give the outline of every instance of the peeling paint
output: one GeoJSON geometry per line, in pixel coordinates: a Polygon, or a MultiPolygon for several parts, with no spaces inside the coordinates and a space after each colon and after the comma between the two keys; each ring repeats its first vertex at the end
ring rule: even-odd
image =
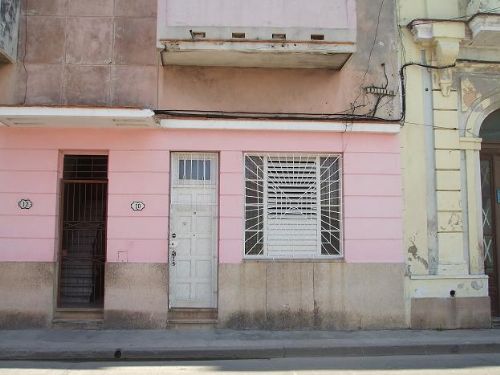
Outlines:
{"type": "Polygon", "coordinates": [[[457,213],[451,213],[447,222],[446,225],[442,225],[439,227],[440,231],[444,232],[449,231],[461,230],[462,228],[463,223],[461,214],[457,213]]]}
{"type": "Polygon", "coordinates": [[[469,79],[465,78],[466,79],[463,79],[461,83],[462,101],[462,108],[463,110],[467,110],[472,106],[475,101],[481,97],[481,95],[476,89],[474,85],[469,79]]]}
{"type": "Polygon", "coordinates": [[[427,260],[418,255],[418,249],[414,244],[408,248],[408,253],[412,255],[413,259],[417,260],[419,262],[427,269],[429,268],[429,265],[427,260]]]}

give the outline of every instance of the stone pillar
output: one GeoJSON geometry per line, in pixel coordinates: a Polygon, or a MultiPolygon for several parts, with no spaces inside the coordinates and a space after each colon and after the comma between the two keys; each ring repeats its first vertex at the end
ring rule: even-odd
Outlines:
{"type": "Polygon", "coordinates": [[[437,265],[429,275],[410,275],[408,290],[411,297],[410,320],[411,328],[418,329],[441,328],[445,329],[464,328],[485,328],[490,326],[490,310],[486,276],[482,274],[480,211],[480,188],[478,179],[479,163],[478,150],[479,140],[460,137],[458,109],[459,105],[458,95],[453,86],[454,65],[459,54],[461,42],[466,38],[465,23],[451,21],[435,23],[416,20],[409,25],[416,43],[432,54],[432,65],[440,69],[432,69],[432,82],[433,102],[432,106],[433,120],[434,149],[435,165],[428,167],[427,178],[435,178],[436,182],[435,192],[436,196],[437,234],[438,243],[436,255],[437,265]]]}
{"type": "Polygon", "coordinates": [[[436,185],[438,229],[438,275],[468,275],[468,264],[464,248],[464,229],[463,225],[461,173],[460,150],[460,140],[458,126],[457,106],[458,100],[456,91],[450,92],[448,96],[444,96],[442,92],[435,90],[434,95],[435,151],[436,155],[436,185]]]}

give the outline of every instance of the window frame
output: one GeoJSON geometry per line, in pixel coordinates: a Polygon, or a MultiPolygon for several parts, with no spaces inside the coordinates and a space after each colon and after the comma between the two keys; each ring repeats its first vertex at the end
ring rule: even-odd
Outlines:
{"type": "MultiPolygon", "coordinates": [[[[345,259],[344,246],[344,191],[343,185],[344,181],[343,154],[338,152],[332,153],[320,152],[316,153],[306,152],[295,152],[244,152],[243,155],[243,250],[243,260],[248,261],[272,261],[276,260],[289,261],[312,261],[316,260],[329,261],[337,261],[345,259]],[[262,223],[263,227],[262,231],[263,241],[263,255],[250,255],[246,253],[246,235],[247,231],[246,224],[247,194],[246,161],[249,156],[265,158],[266,159],[270,157],[290,157],[331,158],[335,158],[338,165],[338,169],[339,179],[338,183],[339,217],[339,255],[322,255],[321,229],[319,229],[319,241],[317,245],[317,250],[314,256],[293,256],[293,254],[280,256],[271,256],[267,255],[266,237],[267,215],[267,179],[263,177],[264,181],[263,194],[263,218],[262,223]]],[[[321,228],[321,205],[319,205],[317,223],[321,228]]],[[[318,175],[316,185],[321,191],[321,176],[318,175]]],[[[263,171],[264,175],[267,174],[267,168],[264,167],[263,171]]]]}
{"type": "Polygon", "coordinates": [[[179,167],[180,167],[179,163],[172,164],[169,172],[171,176],[171,183],[176,183],[183,186],[199,186],[212,185],[217,184],[218,178],[217,173],[213,174],[214,168],[218,168],[217,160],[214,162],[215,159],[212,158],[210,152],[194,152],[178,151],[174,151],[178,156],[178,161],[183,160],[199,160],[210,161],[209,166],[210,169],[209,173],[210,173],[209,179],[180,179],[180,172],[179,167]]]}

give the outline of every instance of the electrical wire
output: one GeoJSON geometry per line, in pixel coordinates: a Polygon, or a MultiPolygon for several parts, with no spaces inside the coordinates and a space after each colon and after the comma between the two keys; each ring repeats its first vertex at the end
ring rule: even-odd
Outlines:
{"type": "Polygon", "coordinates": [[[402,105],[401,116],[399,120],[403,127],[405,122],[406,116],[406,91],[405,72],[406,68],[412,66],[416,66],[429,69],[440,70],[448,69],[452,68],[456,66],[456,64],[454,64],[443,66],[436,66],[432,65],[413,62],[409,62],[402,65],[400,69],[401,94],[402,96],[402,105]]]}
{"type": "Polygon", "coordinates": [[[350,121],[397,122],[400,120],[389,119],[373,116],[353,114],[335,113],[289,113],[253,112],[239,112],[217,111],[187,110],[173,110],[167,109],[165,110],[155,110],[156,115],[162,115],[180,117],[197,117],[214,118],[237,119],[254,119],[277,120],[331,120],[350,121]]]}

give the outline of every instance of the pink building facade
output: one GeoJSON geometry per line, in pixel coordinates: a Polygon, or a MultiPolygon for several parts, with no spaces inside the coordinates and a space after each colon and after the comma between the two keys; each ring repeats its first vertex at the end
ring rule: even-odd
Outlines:
{"type": "Polygon", "coordinates": [[[208,9],[193,1],[116,1],[80,9],[75,1],[28,4],[21,14],[20,42],[26,71],[20,63],[0,66],[1,99],[0,124],[0,327],[42,327],[77,324],[83,321],[107,328],[163,328],[193,324],[237,328],[399,328],[407,326],[404,285],[405,260],[402,245],[402,205],[399,130],[399,99],[393,94],[398,88],[393,7],[390,3],[374,6],[370,1],[294,2],[282,12],[282,3],[252,1],[253,15],[219,1],[208,9]],[[36,38],[53,36],[55,23],[67,28],[65,42],[51,51],[36,51],[36,38]],[[372,95],[369,86],[384,88],[384,96],[372,95]],[[80,25],[80,36],[72,37],[73,25],[80,25]],[[185,38],[187,28],[196,35],[185,38]],[[97,45],[85,43],[87,37],[97,45]]]}

